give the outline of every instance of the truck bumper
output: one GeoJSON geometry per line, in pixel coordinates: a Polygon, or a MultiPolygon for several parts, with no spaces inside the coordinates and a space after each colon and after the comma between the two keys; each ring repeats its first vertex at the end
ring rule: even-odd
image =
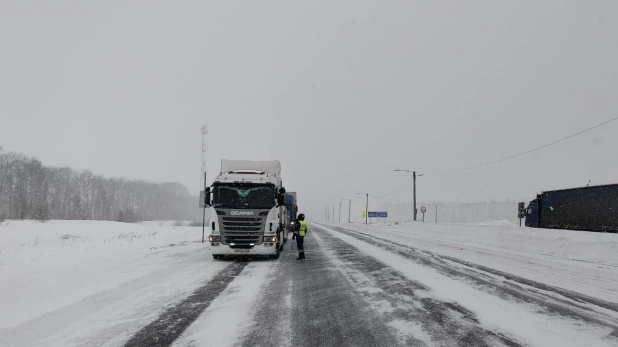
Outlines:
{"type": "Polygon", "coordinates": [[[251,248],[231,248],[230,246],[221,244],[213,246],[211,244],[210,248],[209,248],[213,255],[275,255],[277,252],[277,245],[270,246],[270,243],[262,243],[264,244],[254,246],[251,248]]]}

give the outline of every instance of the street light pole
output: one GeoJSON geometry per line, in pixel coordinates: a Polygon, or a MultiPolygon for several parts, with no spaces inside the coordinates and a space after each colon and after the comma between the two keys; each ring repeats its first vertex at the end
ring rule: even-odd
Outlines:
{"type": "Polygon", "coordinates": [[[349,208],[348,223],[351,223],[351,204],[352,200],[350,198],[349,201],[349,208]]]}
{"type": "Polygon", "coordinates": [[[342,204],[340,200],[339,205],[339,224],[341,221],[341,212],[342,204]]]}
{"type": "Polygon", "coordinates": [[[358,193],[356,194],[366,195],[366,202],[365,219],[365,224],[368,224],[368,201],[369,193],[358,193]]]}
{"type": "MultiPolygon", "coordinates": [[[[413,205],[414,210],[413,214],[414,220],[415,222],[417,219],[417,213],[416,194],[416,180],[417,176],[416,171],[406,170],[396,169],[395,172],[404,172],[413,173],[413,205]]],[[[418,177],[424,176],[423,175],[423,174],[419,174],[418,177]]]]}
{"type": "Polygon", "coordinates": [[[349,202],[349,210],[348,219],[348,223],[351,223],[351,201],[353,200],[349,199],[343,199],[341,200],[345,200],[349,202]]]}
{"type": "Polygon", "coordinates": [[[417,219],[417,213],[416,194],[416,173],[417,172],[413,171],[413,196],[414,214],[414,221],[418,220],[417,219]]]}

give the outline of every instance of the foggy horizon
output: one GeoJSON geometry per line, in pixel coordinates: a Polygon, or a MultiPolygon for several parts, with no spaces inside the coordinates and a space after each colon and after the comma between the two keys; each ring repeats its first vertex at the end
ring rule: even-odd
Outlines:
{"type": "Polygon", "coordinates": [[[182,2],[173,3],[111,2],[92,4],[70,1],[31,5],[11,0],[0,5],[0,37],[5,44],[0,61],[0,144],[6,152],[15,151],[39,158],[45,165],[86,170],[98,175],[156,182],[179,182],[195,195],[200,191],[201,124],[208,125],[208,183],[219,173],[220,159],[280,160],[285,189],[298,192],[301,210],[314,220],[323,218],[325,206],[337,206],[344,197],[353,199],[353,219],[364,206],[363,192],[389,199],[370,198],[370,210],[391,202],[412,200],[411,175],[392,171],[400,168],[427,174],[417,180],[419,201],[479,202],[534,198],[540,191],[618,182],[618,163],[613,160],[618,143],[616,121],[548,148],[500,163],[468,171],[437,175],[428,173],[465,167],[503,158],[556,140],[616,117],[618,109],[618,50],[616,43],[618,4],[606,0],[590,3],[517,2],[469,2],[385,4],[376,1],[294,4],[270,2],[257,4],[182,2]]]}

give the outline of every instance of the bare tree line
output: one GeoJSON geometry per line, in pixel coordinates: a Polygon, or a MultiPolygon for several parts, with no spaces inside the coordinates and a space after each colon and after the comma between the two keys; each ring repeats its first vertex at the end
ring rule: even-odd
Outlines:
{"type": "Polygon", "coordinates": [[[13,152],[4,152],[0,146],[0,218],[45,220],[53,219],[88,220],[104,220],[130,222],[141,220],[196,220],[200,217],[197,205],[198,198],[191,195],[185,187],[178,183],[153,183],[142,181],[102,177],[87,171],[79,172],[67,167],[60,168],[44,166],[38,159],[13,152]]]}

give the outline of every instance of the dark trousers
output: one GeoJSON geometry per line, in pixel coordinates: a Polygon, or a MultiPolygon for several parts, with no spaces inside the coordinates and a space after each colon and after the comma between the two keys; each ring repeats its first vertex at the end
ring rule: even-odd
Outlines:
{"type": "Polygon", "coordinates": [[[298,251],[304,253],[304,236],[296,235],[296,239],[298,251]]]}

